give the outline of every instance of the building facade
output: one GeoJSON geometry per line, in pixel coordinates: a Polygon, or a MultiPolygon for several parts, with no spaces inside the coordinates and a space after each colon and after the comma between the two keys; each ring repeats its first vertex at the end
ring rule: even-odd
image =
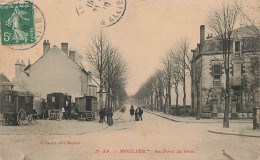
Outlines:
{"type": "MultiPolygon", "coordinates": [[[[260,50],[259,45],[259,35],[254,31],[252,27],[240,27],[232,32],[232,37],[229,69],[230,99],[229,110],[230,114],[229,117],[236,118],[252,118],[253,107],[254,108],[259,106],[259,54],[260,50]]],[[[222,47],[221,38],[209,36],[205,39],[205,24],[200,27],[200,43],[197,44],[197,48],[193,50],[193,57],[191,61],[192,71],[192,105],[197,112],[201,111],[201,117],[223,118],[225,106],[225,95],[226,77],[222,47]]]]}
{"type": "Polygon", "coordinates": [[[15,77],[13,81],[15,86],[15,90],[27,90],[31,92],[35,95],[39,97],[46,98],[47,94],[51,93],[56,92],[66,93],[72,96],[72,100],[76,97],[84,96],[84,95],[96,97],[96,84],[92,83],[92,78],[90,72],[88,72],[75,62],[75,51],[68,51],[68,43],[61,43],[61,49],[56,46],[56,45],[50,48],[50,42],[45,40],[43,44],[43,54],[37,61],[32,64],[31,65],[29,61],[27,67],[22,60],[20,63],[18,59],[15,65],[15,77]]]}

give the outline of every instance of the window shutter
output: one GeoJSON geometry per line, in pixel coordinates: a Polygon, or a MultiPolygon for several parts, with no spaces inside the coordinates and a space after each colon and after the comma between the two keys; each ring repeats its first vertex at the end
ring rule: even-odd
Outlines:
{"type": "Polygon", "coordinates": [[[230,67],[230,75],[234,76],[234,70],[233,72],[234,67],[233,69],[233,64],[231,64],[230,67]]]}
{"type": "Polygon", "coordinates": [[[212,78],[213,76],[212,64],[210,67],[210,74],[212,78]]]}

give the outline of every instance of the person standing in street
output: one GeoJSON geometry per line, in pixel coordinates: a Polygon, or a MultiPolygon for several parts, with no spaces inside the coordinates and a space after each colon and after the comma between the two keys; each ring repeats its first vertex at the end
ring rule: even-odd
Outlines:
{"type": "Polygon", "coordinates": [[[113,125],[113,119],[112,116],[113,118],[113,113],[111,108],[109,108],[107,112],[107,123],[109,126],[113,125]]]}
{"type": "Polygon", "coordinates": [[[134,109],[133,105],[131,105],[130,112],[130,117],[131,115],[130,121],[133,121],[134,119],[134,109]]]}
{"type": "Polygon", "coordinates": [[[138,121],[139,121],[139,112],[137,108],[135,111],[135,120],[138,121]]]}
{"type": "Polygon", "coordinates": [[[100,118],[99,123],[103,123],[103,110],[102,108],[99,112],[99,114],[100,118]]]}
{"type": "Polygon", "coordinates": [[[143,111],[141,107],[139,107],[139,117],[142,122],[142,119],[143,111]]]}

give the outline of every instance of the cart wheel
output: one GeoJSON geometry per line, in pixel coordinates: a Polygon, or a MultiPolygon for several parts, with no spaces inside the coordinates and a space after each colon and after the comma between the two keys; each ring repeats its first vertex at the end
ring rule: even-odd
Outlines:
{"type": "Polygon", "coordinates": [[[21,109],[18,114],[17,117],[17,121],[18,125],[23,125],[26,123],[24,123],[26,119],[26,111],[22,109],[21,109]]]}
{"type": "Polygon", "coordinates": [[[32,125],[33,117],[32,115],[28,115],[27,118],[29,124],[32,125]]]}

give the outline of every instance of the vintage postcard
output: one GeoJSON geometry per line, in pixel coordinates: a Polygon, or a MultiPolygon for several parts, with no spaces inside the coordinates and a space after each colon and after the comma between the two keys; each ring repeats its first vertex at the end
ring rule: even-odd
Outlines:
{"type": "Polygon", "coordinates": [[[259,80],[260,44],[260,0],[254,0],[0,0],[0,160],[144,160],[260,160],[260,154],[260,100],[259,80]]]}

